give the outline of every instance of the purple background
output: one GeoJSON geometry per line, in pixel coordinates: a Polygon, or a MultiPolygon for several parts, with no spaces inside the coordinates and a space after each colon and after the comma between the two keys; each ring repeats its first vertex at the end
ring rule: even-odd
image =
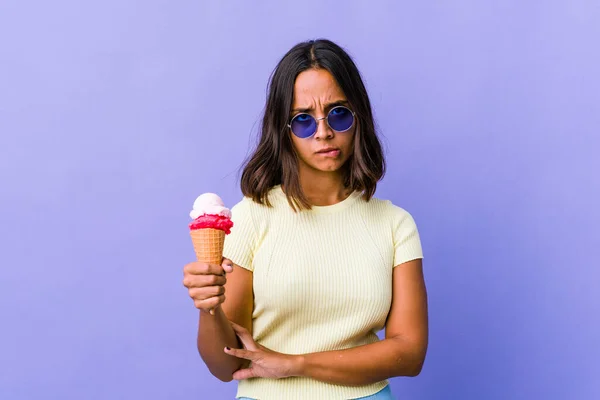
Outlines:
{"type": "Polygon", "coordinates": [[[347,47],[363,73],[387,149],[390,170],[377,195],[392,200],[414,214],[422,234],[430,302],[431,340],[425,369],[417,379],[392,379],[393,392],[401,399],[600,399],[599,197],[600,105],[600,8],[597,1],[571,1],[337,2],[305,1],[284,6],[280,1],[243,2],[211,1],[50,1],[4,0],[0,3],[0,248],[0,399],[232,399],[236,383],[222,384],[208,373],[195,350],[196,312],[181,283],[183,265],[194,258],[186,226],[192,201],[203,191],[216,191],[231,206],[240,199],[236,173],[254,140],[269,73],[286,50],[301,39],[328,37],[347,47]]]}

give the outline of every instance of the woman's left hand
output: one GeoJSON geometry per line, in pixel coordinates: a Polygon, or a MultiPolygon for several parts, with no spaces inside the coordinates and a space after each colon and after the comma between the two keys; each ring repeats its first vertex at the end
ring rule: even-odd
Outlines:
{"type": "Polygon", "coordinates": [[[259,377],[277,379],[299,375],[300,365],[300,356],[294,356],[276,352],[256,343],[248,331],[244,328],[230,321],[233,328],[243,345],[245,349],[231,349],[225,348],[225,353],[233,356],[251,361],[250,367],[237,370],[233,375],[233,379],[240,380],[259,377]]]}

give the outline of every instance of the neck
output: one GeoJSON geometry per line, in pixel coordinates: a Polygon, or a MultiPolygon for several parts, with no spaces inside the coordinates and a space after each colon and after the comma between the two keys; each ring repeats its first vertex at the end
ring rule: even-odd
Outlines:
{"type": "Polygon", "coordinates": [[[316,206],[326,206],[335,204],[340,202],[347,198],[350,193],[349,189],[344,187],[342,174],[338,171],[334,172],[310,171],[300,167],[299,174],[300,184],[305,195],[310,204],[316,206]]]}

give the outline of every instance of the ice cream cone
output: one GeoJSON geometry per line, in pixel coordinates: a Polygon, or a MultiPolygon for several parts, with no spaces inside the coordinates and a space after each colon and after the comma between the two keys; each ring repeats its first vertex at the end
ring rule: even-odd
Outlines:
{"type": "MultiPolygon", "coordinates": [[[[221,198],[217,195],[213,193],[204,193],[195,200],[190,216],[194,220],[189,224],[190,234],[198,262],[216,265],[221,265],[223,257],[223,253],[225,237],[229,233],[233,223],[231,220],[231,211],[225,207],[221,198]]],[[[209,311],[213,316],[218,306],[209,311]]]]}
{"type": "Polygon", "coordinates": [[[223,255],[223,251],[225,236],[225,231],[218,229],[204,228],[202,229],[198,229],[190,230],[190,233],[197,259],[200,262],[218,265],[221,265],[223,255]]]}

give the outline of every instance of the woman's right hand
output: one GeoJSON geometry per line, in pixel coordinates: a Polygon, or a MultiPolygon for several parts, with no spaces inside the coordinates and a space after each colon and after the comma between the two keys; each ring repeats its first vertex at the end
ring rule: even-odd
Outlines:
{"type": "Polygon", "coordinates": [[[183,283],[194,302],[195,307],[202,311],[207,312],[214,315],[214,310],[225,301],[225,293],[226,273],[231,273],[233,270],[233,263],[229,260],[224,258],[221,265],[208,264],[199,262],[194,262],[187,264],[184,268],[184,276],[183,283]]]}

